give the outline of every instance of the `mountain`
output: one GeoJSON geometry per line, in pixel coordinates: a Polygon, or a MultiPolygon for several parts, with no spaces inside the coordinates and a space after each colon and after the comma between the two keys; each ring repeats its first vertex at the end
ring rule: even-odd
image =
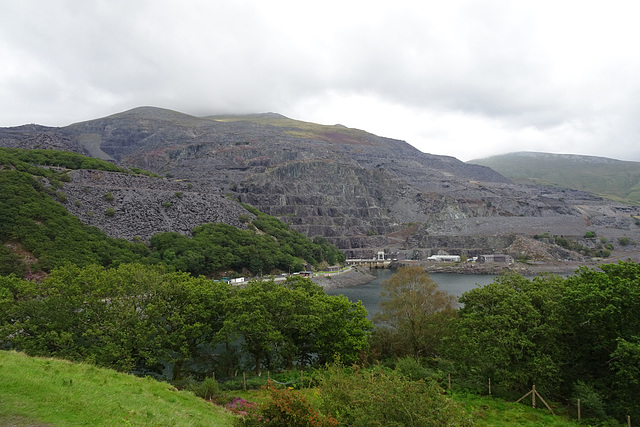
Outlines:
{"type": "MultiPolygon", "coordinates": [[[[275,113],[197,117],[155,107],[142,107],[109,116],[57,128],[30,125],[0,129],[0,146],[10,147],[63,149],[110,161],[118,165],[149,170],[165,177],[165,194],[182,193],[184,197],[171,199],[174,217],[201,209],[191,191],[246,203],[280,219],[309,237],[321,236],[344,251],[347,257],[370,257],[381,249],[401,257],[422,259],[441,250],[470,256],[509,250],[518,235],[528,238],[543,234],[569,236],[580,240],[588,230],[614,242],[621,237],[636,242],[640,228],[636,224],[637,208],[603,199],[583,191],[518,184],[486,166],[467,164],[452,157],[423,153],[405,142],[338,125],[330,126],[294,120],[275,113]]],[[[114,195],[117,209],[132,215],[145,204],[147,189],[138,186],[131,177],[124,180],[77,171],[65,188],[77,197],[86,197],[80,204],[71,204],[70,212],[89,222],[92,203],[109,191],[114,195]]],[[[131,238],[131,233],[145,240],[165,223],[162,216],[149,218],[140,233],[123,226],[95,224],[114,237],[131,238]]],[[[137,214],[136,225],[147,216],[137,214]]]]}
{"type": "Polygon", "coordinates": [[[541,153],[537,152],[517,152],[468,161],[469,164],[487,166],[518,183],[538,185],[547,185],[584,191],[613,200],[631,204],[640,204],[640,162],[623,161],[600,157],[577,155],[541,153]]]}

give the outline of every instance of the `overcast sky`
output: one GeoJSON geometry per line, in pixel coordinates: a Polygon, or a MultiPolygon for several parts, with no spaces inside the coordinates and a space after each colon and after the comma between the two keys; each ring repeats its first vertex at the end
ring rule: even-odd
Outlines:
{"type": "Polygon", "coordinates": [[[359,128],[383,136],[405,140],[422,151],[466,160],[515,151],[536,151],[593,155],[640,162],[640,1],[582,0],[355,1],[203,0],[0,0],[0,127],[31,123],[62,126],[149,104],[194,115],[275,112],[300,120],[359,128]]]}

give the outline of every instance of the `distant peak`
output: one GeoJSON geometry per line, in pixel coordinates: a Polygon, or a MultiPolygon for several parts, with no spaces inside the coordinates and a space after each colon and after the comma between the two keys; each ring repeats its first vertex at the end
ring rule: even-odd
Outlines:
{"type": "Polygon", "coordinates": [[[266,113],[261,113],[255,114],[255,116],[267,118],[287,118],[287,117],[281,114],[272,112],[268,112],[266,113]]]}
{"type": "Polygon", "coordinates": [[[172,110],[158,107],[148,106],[142,106],[114,114],[108,117],[121,117],[125,116],[140,117],[161,120],[172,120],[178,117],[184,117],[195,118],[195,117],[187,114],[172,110]]]}

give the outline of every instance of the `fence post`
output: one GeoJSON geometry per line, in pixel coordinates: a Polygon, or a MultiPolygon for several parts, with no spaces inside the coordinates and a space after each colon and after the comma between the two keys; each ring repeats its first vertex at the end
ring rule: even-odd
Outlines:
{"type": "Polygon", "coordinates": [[[536,395],[537,393],[535,389],[535,385],[533,385],[532,390],[532,406],[535,410],[536,406],[536,395]]]}
{"type": "Polygon", "coordinates": [[[581,404],[580,399],[577,399],[578,413],[578,421],[581,421],[581,404]]]}
{"type": "Polygon", "coordinates": [[[490,397],[492,393],[491,386],[491,378],[489,378],[488,383],[488,393],[490,397]]]}
{"type": "Polygon", "coordinates": [[[245,391],[247,390],[246,373],[247,372],[243,372],[243,390],[245,391]]]}

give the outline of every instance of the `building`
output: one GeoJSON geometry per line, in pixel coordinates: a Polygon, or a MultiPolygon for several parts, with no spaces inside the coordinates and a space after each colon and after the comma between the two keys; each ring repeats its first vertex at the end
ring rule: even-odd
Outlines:
{"type": "Polygon", "coordinates": [[[489,255],[479,255],[477,261],[479,263],[489,263],[487,262],[499,263],[512,264],[514,261],[513,257],[509,255],[499,254],[493,254],[489,255]]]}
{"type": "Polygon", "coordinates": [[[458,255],[433,255],[427,258],[427,260],[430,260],[440,262],[460,262],[462,258],[458,255]]]}

